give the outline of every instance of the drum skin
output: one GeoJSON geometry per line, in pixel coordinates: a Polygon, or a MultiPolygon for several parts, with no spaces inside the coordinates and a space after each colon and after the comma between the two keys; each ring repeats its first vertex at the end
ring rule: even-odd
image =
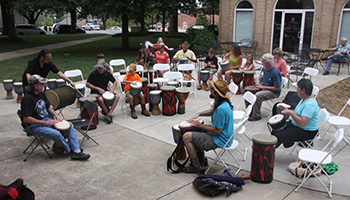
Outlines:
{"type": "Polygon", "coordinates": [[[167,116],[171,116],[176,114],[176,103],[177,103],[175,87],[173,86],[163,86],[162,88],[161,86],[162,94],[162,114],[167,116]]]}
{"type": "Polygon", "coordinates": [[[46,96],[50,103],[53,107],[54,110],[56,110],[72,104],[76,101],[75,100],[76,96],[75,91],[72,87],[68,86],[64,86],[50,90],[46,90],[45,93],[46,96]]]}
{"type": "Polygon", "coordinates": [[[277,142],[277,138],[276,137],[272,135],[262,134],[256,134],[258,135],[254,135],[252,139],[253,143],[251,166],[251,172],[250,176],[252,181],[262,183],[270,183],[273,179],[273,174],[275,155],[275,146],[277,142]]]}

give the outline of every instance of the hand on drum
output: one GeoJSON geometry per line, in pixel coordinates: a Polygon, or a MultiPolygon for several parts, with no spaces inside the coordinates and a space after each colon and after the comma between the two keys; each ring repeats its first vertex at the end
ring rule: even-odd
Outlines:
{"type": "Polygon", "coordinates": [[[99,88],[97,89],[100,94],[104,94],[106,91],[101,88],[99,88]]]}
{"type": "Polygon", "coordinates": [[[192,118],[186,121],[189,122],[191,125],[192,126],[199,128],[202,124],[200,121],[201,120],[193,119],[192,118]]]}
{"type": "Polygon", "coordinates": [[[190,124],[190,121],[196,120],[199,116],[198,112],[197,114],[196,114],[188,120],[185,121],[188,121],[190,124]]]}
{"type": "Polygon", "coordinates": [[[137,81],[132,81],[130,84],[137,86],[137,81]]]}
{"type": "Polygon", "coordinates": [[[56,119],[53,120],[45,121],[44,120],[46,126],[47,125],[52,125],[52,126],[58,123],[60,121],[56,119]]]}

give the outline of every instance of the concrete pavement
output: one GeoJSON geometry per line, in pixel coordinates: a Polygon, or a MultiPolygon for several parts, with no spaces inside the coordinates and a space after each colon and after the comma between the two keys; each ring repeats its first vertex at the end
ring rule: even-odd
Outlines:
{"type": "MultiPolygon", "coordinates": [[[[182,115],[177,114],[171,117],[162,115],[146,117],[140,114],[141,110],[140,105],[136,109],[139,118],[135,121],[128,115],[124,116],[120,109],[121,102],[114,113],[114,123],[107,125],[101,117],[97,130],[91,130],[88,134],[100,143],[97,145],[91,141],[85,141],[83,146],[84,152],[92,154],[87,162],[71,161],[69,156],[59,156],[52,153],[54,159],[49,159],[42,149],[38,149],[27,161],[23,162],[25,156],[22,152],[32,139],[24,134],[20,125],[16,112],[20,105],[13,100],[5,100],[5,91],[1,89],[0,94],[0,133],[0,163],[2,169],[0,173],[1,180],[0,184],[9,184],[18,178],[23,178],[28,187],[35,192],[37,199],[205,199],[209,198],[197,192],[192,185],[196,174],[174,174],[166,171],[166,161],[175,147],[171,130],[172,126],[189,118],[195,113],[209,108],[209,92],[203,91],[198,91],[196,100],[191,93],[186,102],[186,113],[182,115]]],[[[289,155],[290,150],[280,147],[276,152],[274,174],[274,180],[269,184],[263,184],[247,181],[242,190],[233,194],[228,198],[223,195],[216,198],[224,199],[327,199],[328,197],[322,186],[315,178],[311,178],[298,192],[293,192],[302,179],[294,177],[288,170],[288,164],[295,161],[297,157],[296,151],[289,155]]],[[[342,141],[334,152],[334,160],[339,166],[339,170],[331,177],[334,183],[333,188],[333,199],[350,199],[350,192],[346,183],[350,174],[349,155],[350,148],[342,141]]],[[[269,112],[263,108],[262,113],[263,119],[256,122],[248,122],[246,126],[247,130],[251,135],[260,134],[270,134],[266,125],[269,112]]],[[[321,76],[322,71],[314,82],[321,89],[346,77],[346,69],[342,69],[341,75],[337,77],[334,73],[328,76],[321,76]]],[[[249,175],[251,160],[251,148],[252,142],[247,138],[241,135],[241,139],[248,145],[247,161],[243,161],[241,156],[236,152],[234,153],[242,165],[242,174],[249,175]]],[[[74,104],[64,108],[63,113],[67,119],[76,117],[79,111],[74,104]]],[[[220,163],[211,168],[210,173],[222,173],[224,168],[220,163]]],[[[318,150],[326,144],[330,136],[326,136],[324,140],[318,140],[315,145],[318,150]]],[[[231,168],[235,171],[234,161],[226,154],[223,159],[231,164],[231,168]]],[[[233,100],[233,105],[237,106],[242,95],[237,95],[233,100]]],[[[209,162],[212,162],[213,152],[208,152],[209,162]]],[[[80,142],[82,138],[81,134],[77,133],[80,142]]],[[[203,118],[204,122],[209,122],[209,118],[203,118]]],[[[321,174],[321,179],[325,181],[325,176],[321,174]]],[[[264,103],[263,106],[269,109],[268,105],[264,103]]],[[[48,141],[50,147],[53,141],[48,141]]],[[[291,85],[290,90],[294,90],[291,85]]],[[[242,144],[238,147],[242,149],[242,144]]]]}

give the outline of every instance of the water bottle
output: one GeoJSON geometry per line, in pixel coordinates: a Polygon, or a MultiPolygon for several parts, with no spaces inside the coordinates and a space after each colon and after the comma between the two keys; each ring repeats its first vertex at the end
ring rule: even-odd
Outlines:
{"type": "Polygon", "coordinates": [[[124,120],[126,117],[126,110],[124,108],[123,115],[124,120]]]}

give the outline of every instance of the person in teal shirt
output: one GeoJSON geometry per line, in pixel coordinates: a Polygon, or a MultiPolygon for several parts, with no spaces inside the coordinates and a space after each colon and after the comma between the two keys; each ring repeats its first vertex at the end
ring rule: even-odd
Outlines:
{"type": "Polygon", "coordinates": [[[276,146],[276,148],[283,144],[285,148],[291,147],[297,141],[301,141],[310,140],[314,138],[318,131],[318,114],[319,108],[315,98],[313,94],[312,96],[313,85],[310,79],[301,79],[297,84],[297,91],[298,95],[301,99],[294,111],[289,109],[284,108],[283,106],[278,106],[282,109],[282,113],[290,115],[292,119],[290,123],[289,121],[286,128],[280,131],[276,132],[271,133],[276,136],[278,140],[276,146]]]}
{"type": "MultiPolygon", "coordinates": [[[[204,173],[207,163],[204,155],[204,151],[215,149],[219,147],[223,147],[229,139],[233,133],[234,128],[233,117],[233,107],[231,104],[229,95],[226,93],[230,90],[227,84],[224,80],[220,79],[215,82],[209,81],[210,85],[210,89],[211,93],[209,97],[214,98],[214,108],[198,113],[188,120],[191,125],[200,129],[204,131],[201,132],[197,131],[186,132],[183,136],[183,140],[189,154],[191,158],[191,165],[183,169],[184,172],[189,173],[204,173]],[[212,116],[212,125],[206,125],[201,123],[196,119],[200,116],[212,116]]],[[[229,147],[232,143],[232,139],[228,145],[229,147]]]]}

